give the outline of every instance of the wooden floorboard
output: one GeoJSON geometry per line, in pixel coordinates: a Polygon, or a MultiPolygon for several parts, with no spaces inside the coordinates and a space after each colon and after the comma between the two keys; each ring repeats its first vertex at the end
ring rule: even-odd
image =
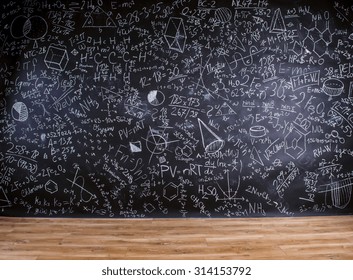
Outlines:
{"type": "Polygon", "coordinates": [[[0,217],[0,259],[122,259],[134,260],[149,259],[219,259],[251,259],[255,260],[268,259],[274,260],[285,259],[293,259],[302,260],[315,259],[319,260],[326,259],[353,259],[353,216],[329,217],[277,218],[225,219],[76,219],[18,218],[0,217]]]}

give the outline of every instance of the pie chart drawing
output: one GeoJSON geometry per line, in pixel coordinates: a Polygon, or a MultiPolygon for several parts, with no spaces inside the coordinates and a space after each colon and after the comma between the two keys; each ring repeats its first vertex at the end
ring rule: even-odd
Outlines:
{"type": "Polygon", "coordinates": [[[25,103],[21,102],[16,102],[12,107],[11,113],[14,120],[22,122],[26,121],[28,118],[28,109],[25,103]]]}
{"type": "Polygon", "coordinates": [[[158,106],[162,104],[165,100],[165,98],[164,94],[160,91],[156,90],[151,90],[153,91],[150,91],[147,97],[149,103],[154,106],[158,106]]]}

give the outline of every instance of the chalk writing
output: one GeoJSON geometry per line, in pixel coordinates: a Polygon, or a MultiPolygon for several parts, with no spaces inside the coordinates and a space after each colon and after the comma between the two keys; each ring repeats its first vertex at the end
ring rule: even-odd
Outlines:
{"type": "Polygon", "coordinates": [[[258,0],[240,1],[195,1],[187,0],[137,1],[86,1],[5,0],[0,3],[0,215],[43,216],[125,217],[130,218],[159,217],[227,217],[353,214],[352,192],[353,122],[353,6],[344,0],[315,2],[258,0]]]}

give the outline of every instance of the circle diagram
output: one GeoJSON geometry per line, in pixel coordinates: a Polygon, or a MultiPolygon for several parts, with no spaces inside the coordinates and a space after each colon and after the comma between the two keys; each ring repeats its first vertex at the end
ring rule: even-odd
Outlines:
{"type": "Polygon", "coordinates": [[[24,32],[23,30],[25,25],[28,18],[22,15],[21,15],[19,16],[18,16],[13,20],[11,24],[11,29],[10,27],[12,37],[16,39],[21,38],[24,36],[24,32]]]}
{"type": "Polygon", "coordinates": [[[25,37],[28,39],[34,40],[42,38],[45,36],[48,30],[48,26],[47,23],[43,17],[39,16],[32,16],[28,18],[28,17],[21,15],[19,16],[18,16],[12,21],[10,29],[12,37],[16,39],[23,38],[21,37],[25,37]]]}
{"type": "Polygon", "coordinates": [[[217,21],[222,23],[226,23],[230,21],[232,17],[232,13],[231,10],[225,7],[221,7],[221,8],[216,9],[215,13],[215,17],[217,21]]]}
{"type": "Polygon", "coordinates": [[[28,109],[25,103],[21,102],[16,102],[12,107],[11,113],[14,120],[22,122],[26,121],[28,118],[28,109]]]}
{"type": "Polygon", "coordinates": [[[149,103],[154,106],[158,106],[162,104],[165,100],[165,98],[164,94],[160,91],[156,90],[151,90],[153,91],[150,91],[147,97],[149,103]]]}
{"type": "Polygon", "coordinates": [[[164,152],[166,150],[167,146],[167,142],[165,138],[158,134],[154,134],[153,132],[150,134],[149,134],[146,140],[147,149],[153,154],[160,154],[164,152]]]}

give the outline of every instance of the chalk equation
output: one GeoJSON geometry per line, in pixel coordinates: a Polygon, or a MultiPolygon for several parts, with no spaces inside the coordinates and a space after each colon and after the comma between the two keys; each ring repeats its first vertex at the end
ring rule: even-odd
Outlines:
{"type": "Polygon", "coordinates": [[[0,216],[143,218],[150,217],[256,217],[353,214],[352,190],[353,178],[353,6],[350,1],[294,1],[251,0],[207,1],[203,0],[119,1],[87,0],[83,1],[5,0],[0,6],[0,216]]]}

